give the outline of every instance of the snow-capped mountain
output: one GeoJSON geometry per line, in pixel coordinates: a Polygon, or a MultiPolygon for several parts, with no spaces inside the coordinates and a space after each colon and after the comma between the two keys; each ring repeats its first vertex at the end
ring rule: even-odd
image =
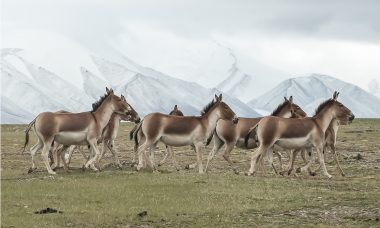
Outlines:
{"type": "Polygon", "coordinates": [[[284,80],[293,76],[289,74],[260,63],[246,56],[237,49],[231,49],[229,44],[220,44],[214,40],[207,42],[197,42],[189,43],[187,42],[171,43],[159,48],[151,46],[144,42],[148,47],[141,45],[142,51],[135,51],[136,47],[132,46],[123,50],[123,53],[128,53],[128,57],[139,62],[141,64],[150,68],[179,79],[197,83],[206,88],[216,88],[227,94],[244,102],[247,102],[256,97],[263,94],[276,85],[284,80]]]}
{"type": "MultiPolygon", "coordinates": [[[[40,112],[66,110],[72,112],[81,112],[91,110],[91,104],[97,100],[105,91],[105,86],[114,88],[116,94],[123,94],[140,115],[144,116],[152,112],[168,113],[176,103],[186,115],[199,115],[200,110],[217,94],[223,93],[215,88],[204,88],[196,83],[184,81],[164,74],[149,68],[143,67],[125,57],[125,65],[89,55],[95,67],[91,68],[94,72],[82,67],[79,62],[75,65],[83,81],[82,89],[65,80],[65,75],[58,75],[48,69],[53,68],[48,65],[36,65],[24,57],[33,56],[27,49],[2,49],[1,75],[2,79],[2,97],[5,97],[7,107],[3,123],[23,123],[27,120],[33,120],[40,112]],[[7,117],[20,111],[17,105],[27,111],[21,121],[7,117]],[[11,101],[15,106],[8,105],[11,101]]],[[[246,117],[261,116],[242,102],[225,94],[224,99],[239,116],[246,117]]]]}
{"type": "MultiPolygon", "coordinates": [[[[223,93],[216,88],[205,88],[193,82],[184,81],[176,78],[171,77],[155,70],[141,66],[131,60],[126,58],[128,67],[95,57],[93,57],[94,62],[96,63],[102,75],[115,89],[116,94],[122,94],[126,97],[128,102],[135,108],[138,103],[138,111],[140,115],[144,116],[152,112],[160,112],[165,113],[171,110],[175,103],[187,115],[199,115],[200,110],[209,102],[211,101],[215,94],[223,93]]],[[[224,101],[236,112],[238,116],[255,117],[260,115],[242,102],[227,95],[224,95],[224,101]]],[[[85,82],[84,84],[89,84],[85,82]]]]}
{"type": "Polygon", "coordinates": [[[338,91],[339,93],[338,101],[342,103],[352,111],[357,118],[380,118],[380,99],[357,86],[351,84],[329,76],[313,74],[314,75],[289,79],[284,81],[264,95],[254,99],[247,103],[252,109],[259,109],[267,111],[272,111],[279,103],[283,101],[283,97],[293,96],[293,100],[297,104],[310,116],[314,115],[314,111],[320,103],[331,97],[334,91],[338,91]]]}
{"type": "Polygon", "coordinates": [[[1,96],[1,124],[10,124],[8,123],[17,124],[27,124],[29,123],[35,118],[33,114],[30,113],[16,104],[6,97],[5,96],[1,96]]]}

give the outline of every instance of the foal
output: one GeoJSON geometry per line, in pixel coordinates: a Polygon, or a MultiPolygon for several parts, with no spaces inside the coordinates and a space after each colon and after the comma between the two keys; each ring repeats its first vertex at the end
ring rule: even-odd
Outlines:
{"type": "Polygon", "coordinates": [[[178,147],[190,145],[196,150],[199,169],[199,173],[203,173],[202,160],[202,147],[204,143],[215,128],[217,120],[222,119],[231,121],[235,124],[238,123],[238,119],[236,115],[227,104],[222,101],[222,97],[221,93],[219,97],[215,95],[215,99],[206,106],[201,113],[201,117],[191,116],[172,116],[159,113],[153,113],[146,116],[141,125],[137,130],[137,134],[141,137],[146,137],[145,142],[138,148],[139,162],[136,170],[140,170],[142,166],[142,156],[145,155],[145,150],[150,146],[150,159],[154,172],[157,172],[154,163],[154,153],[158,140],[169,146],[178,147]]]}
{"type": "MultiPolygon", "coordinates": [[[[86,163],[87,167],[99,157],[100,153],[96,146],[97,140],[101,135],[103,129],[106,125],[114,112],[125,115],[129,115],[131,111],[131,107],[125,100],[123,96],[121,98],[115,95],[112,89],[110,91],[106,87],[107,94],[97,103],[97,109],[92,112],[74,113],[56,113],[46,112],[42,113],[30,123],[28,128],[26,131],[26,141],[24,146],[24,150],[29,141],[29,131],[34,125],[34,130],[38,140],[37,144],[31,148],[33,167],[36,167],[36,160],[35,155],[38,150],[43,147],[42,156],[49,174],[56,174],[51,168],[48,161],[48,153],[52,143],[54,141],[61,144],[71,146],[69,145],[85,144],[90,145],[92,150],[95,152],[96,156],[86,163]]],[[[66,166],[65,160],[63,160],[65,168],[66,166]]]]}
{"type": "Polygon", "coordinates": [[[273,164],[272,153],[274,145],[277,145],[283,148],[290,149],[299,149],[316,147],[320,160],[325,175],[331,178],[326,169],[322,152],[323,149],[325,133],[330,124],[333,119],[337,119],[340,124],[346,124],[351,123],[354,118],[353,113],[341,103],[337,101],[338,92],[335,92],[332,99],[323,102],[317,109],[315,117],[308,117],[297,119],[292,118],[288,119],[269,116],[265,117],[254,127],[249,130],[255,130],[257,135],[260,146],[256,151],[252,153],[251,163],[251,167],[247,175],[251,175],[255,172],[256,159],[261,155],[267,152],[268,159],[277,175],[278,174],[273,164]]]}
{"type": "MultiPolygon", "coordinates": [[[[214,139],[214,146],[208,157],[208,161],[206,167],[206,172],[208,172],[211,165],[211,161],[224,144],[226,144],[226,148],[224,152],[223,157],[232,167],[235,174],[239,174],[238,169],[234,163],[230,159],[230,154],[235,145],[237,148],[246,149],[250,149],[257,148],[256,140],[249,140],[248,145],[244,145],[244,138],[246,134],[250,127],[256,125],[263,117],[257,118],[239,118],[239,123],[235,125],[230,123],[229,121],[221,120],[218,121],[213,135],[214,139]]],[[[285,118],[290,118],[294,112],[303,117],[308,116],[298,105],[293,103],[292,96],[290,96],[289,100],[284,96],[284,102],[277,107],[272,113],[271,116],[275,116],[285,118]]],[[[281,167],[282,168],[281,156],[277,151],[284,151],[280,147],[279,150],[276,150],[278,156],[279,156],[281,167]]],[[[211,141],[212,134],[207,142],[206,147],[211,141]]],[[[250,135],[250,139],[255,139],[255,134],[250,135]]]]}

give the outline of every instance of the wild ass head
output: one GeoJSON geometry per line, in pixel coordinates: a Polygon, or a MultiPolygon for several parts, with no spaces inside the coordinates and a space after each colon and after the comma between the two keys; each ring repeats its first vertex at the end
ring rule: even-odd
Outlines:
{"type": "Polygon", "coordinates": [[[297,104],[293,103],[292,95],[291,97],[290,95],[289,100],[285,97],[284,98],[284,102],[277,107],[272,113],[271,116],[276,116],[286,118],[291,118],[294,116],[306,117],[307,115],[297,104]]]}
{"type": "Polygon", "coordinates": [[[169,115],[178,116],[183,116],[185,115],[181,112],[183,111],[180,111],[177,107],[177,105],[175,105],[173,110],[169,113],[169,115]]]}
{"type": "Polygon", "coordinates": [[[332,108],[332,112],[333,118],[337,120],[339,124],[340,125],[344,125],[351,124],[353,120],[355,117],[351,110],[350,110],[345,106],[341,103],[337,101],[337,99],[339,94],[340,93],[335,91],[332,98],[329,99],[319,105],[315,112],[315,116],[319,113],[326,108],[332,108]]]}
{"type": "Polygon", "coordinates": [[[232,124],[237,124],[238,122],[238,118],[236,115],[228,105],[222,101],[222,94],[220,94],[219,97],[216,94],[215,96],[215,100],[213,99],[201,112],[201,116],[203,116],[207,114],[209,111],[211,114],[211,110],[216,111],[220,119],[226,120],[230,120],[234,123],[232,124]]]}

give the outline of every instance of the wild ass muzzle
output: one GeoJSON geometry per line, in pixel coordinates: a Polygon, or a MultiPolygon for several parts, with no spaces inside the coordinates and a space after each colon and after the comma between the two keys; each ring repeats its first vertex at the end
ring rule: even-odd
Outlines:
{"type": "MultiPolygon", "coordinates": [[[[131,111],[131,107],[125,100],[124,96],[119,97],[115,95],[112,89],[110,90],[106,87],[107,94],[103,96],[100,100],[92,106],[96,108],[92,112],[74,113],[56,113],[46,112],[42,113],[34,120],[30,123],[28,128],[26,131],[26,141],[24,147],[25,148],[29,140],[29,131],[33,125],[38,140],[37,144],[31,148],[33,167],[35,166],[35,155],[38,150],[43,147],[42,156],[48,171],[51,174],[56,174],[51,168],[48,162],[48,153],[52,143],[54,141],[66,146],[75,145],[79,145],[83,143],[91,146],[91,149],[97,154],[91,160],[87,162],[86,167],[87,167],[99,157],[100,153],[97,147],[97,140],[101,135],[104,128],[107,124],[111,116],[114,112],[125,115],[129,115],[131,111]]],[[[63,160],[65,166],[65,160],[63,160]]]]}
{"type": "Polygon", "coordinates": [[[351,123],[354,118],[353,113],[341,103],[337,101],[338,93],[334,92],[333,97],[320,104],[316,111],[318,114],[313,117],[297,118],[280,118],[271,116],[265,117],[255,126],[249,130],[248,134],[255,129],[259,143],[259,147],[256,151],[252,153],[251,163],[251,167],[249,171],[246,175],[251,175],[255,172],[256,159],[261,155],[267,152],[268,159],[272,165],[277,176],[278,173],[271,160],[274,144],[286,149],[299,149],[316,147],[324,173],[327,177],[331,178],[326,169],[322,152],[324,143],[325,133],[331,122],[335,119],[341,124],[346,124],[351,123]]]}
{"type": "MultiPolygon", "coordinates": [[[[256,134],[252,133],[249,138],[248,146],[244,144],[244,138],[246,134],[250,127],[255,125],[264,117],[254,118],[239,118],[239,123],[235,125],[228,121],[222,120],[218,121],[214,132],[209,139],[206,146],[210,143],[212,136],[214,139],[214,146],[208,157],[208,161],[206,167],[206,172],[208,172],[211,166],[211,161],[219,150],[226,144],[226,148],[224,152],[223,157],[232,167],[235,174],[239,174],[238,168],[236,166],[230,159],[230,154],[232,150],[235,146],[242,149],[250,149],[257,148],[256,138],[256,134]]],[[[306,117],[307,115],[298,105],[293,103],[292,95],[291,97],[290,95],[289,100],[284,96],[284,102],[277,107],[270,115],[284,118],[291,118],[292,113],[296,113],[301,116],[306,117]]],[[[278,153],[284,149],[280,148],[275,148],[276,153],[279,158],[281,167],[282,169],[281,155],[278,153]]]]}
{"type": "Polygon", "coordinates": [[[142,145],[138,147],[139,163],[136,170],[140,170],[142,166],[142,156],[145,156],[145,150],[150,147],[150,160],[154,172],[158,172],[154,164],[154,153],[156,145],[159,140],[168,146],[179,147],[191,145],[197,154],[197,159],[199,166],[199,173],[203,173],[202,160],[202,147],[204,143],[215,128],[216,124],[219,119],[223,119],[234,123],[238,123],[238,118],[228,105],[222,101],[222,96],[221,93],[219,97],[215,95],[215,100],[213,99],[203,110],[200,117],[194,116],[175,116],[158,113],[153,113],[146,116],[142,122],[141,126],[137,130],[138,137],[145,136],[146,138],[145,142],[142,145]],[[138,133],[141,130],[141,134],[138,133]]]}

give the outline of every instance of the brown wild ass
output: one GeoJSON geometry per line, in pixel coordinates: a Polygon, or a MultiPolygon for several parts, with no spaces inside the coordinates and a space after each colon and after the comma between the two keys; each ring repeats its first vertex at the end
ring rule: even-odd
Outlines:
{"type": "MultiPolygon", "coordinates": [[[[138,146],[143,144],[144,143],[142,140],[138,141],[138,139],[136,135],[136,129],[139,128],[142,123],[141,121],[141,123],[137,125],[131,130],[130,135],[130,137],[131,141],[134,137],[135,138],[134,153],[134,158],[132,162],[132,164],[135,164],[137,160],[137,155],[138,155],[137,151],[138,146]]],[[[166,161],[169,156],[171,155],[173,159],[173,166],[178,172],[179,170],[179,168],[177,164],[174,151],[172,147],[167,145],[165,145],[167,152],[164,158],[158,165],[159,166],[163,165],[166,161]]],[[[178,109],[177,105],[175,105],[173,110],[169,113],[169,115],[178,116],[184,116],[182,112],[178,109]]],[[[144,141],[147,138],[143,137],[142,137],[144,141]]],[[[150,164],[149,161],[148,164],[150,164]]]]}
{"type": "MultiPolygon", "coordinates": [[[[146,116],[139,128],[136,129],[136,133],[144,144],[138,147],[139,163],[136,170],[140,170],[142,166],[142,156],[145,156],[145,150],[150,146],[150,161],[154,171],[154,172],[158,172],[154,164],[154,153],[158,140],[169,146],[178,147],[190,145],[196,151],[199,168],[199,173],[203,173],[202,160],[202,147],[204,143],[215,128],[216,124],[219,119],[229,120],[236,124],[238,121],[236,114],[232,111],[228,105],[222,101],[222,96],[221,93],[219,97],[215,95],[215,100],[213,99],[203,110],[200,117],[194,116],[175,116],[158,113],[153,113],[146,116]]],[[[144,160],[148,161],[148,157],[144,160]]]]}
{"type": "MultiPolygon", "coordinates": [[[[163,160],[158,163],[158,166],[162,166],[166,161],[169,156],[171,155],[173,160],[173,166],[178,172],[179,170],[179,168],[176,159],[174,151],[172,146],[165,145],[167,153],[166,154],[163,160]]],[[[169,113],[169,115],[178,116],[184,116],[184,115],[177,107],[177,105],[175,105],[173,110],[169,113]]]]}
{"type": "MultiPolygon", "coordinates": [[[[232,167],[235,174],[239,174],[238,169],[234,163],[230,159],[230,154],[235,145],[237,148],[246,149],[252,149],[258,147],[255,139],[255,133],[251,134],[249,142],[247,146],[244,143],[244,138],[246,134],[250,127],[255,125],[264,117],[254,118],[243,118],[239,117],[239,123],[235,125],[229,122],[230,121],[220,120],[218,121],[213,135],[214,139],[214,146],[208,157],[208,161],[206,167],[206,172],[210,171],[211,161],[224,144],[226,144],[226,148],[224,152],[223,157],[232,167]]],[[[292,96],[290,96],[289,100],[284,96],[284,102],[277,107],[272,113],[271,116],[275,116],[285,118],[289,118],[292,116],[292,112],[301,116],[306,117],[307,115],[298,105],[293,103],[292,96]]],[[[280,161],[280,165],[282,169],[281,155],[278,153],[284,149],[280,148],[275,148],[275,153],[276,151],[280,161]]],[[[207,142],[206,147],[211,141],[212,134],[207,142]]]]}
{"type": "Polygon", "coordinates": [[[270,116],[265,117],[255,126],[248,131],[247,136],[253,131],[256,131],[259,143],[259,147],[256,151],[252,153],[251,163],[251,167],[249,171],[246,175],[252,175],[255,171],[256,159],[262,154],[267,153],[268,159],[277,175],[277,171],[273,164],[273,156],[272,152],[275,144],[283,148],[290,149],[299,149],[316,147],[323,170],[324,174],[330,178],[331,178],[326,169],[322,152],[324,144],[325,133],[331,123],[335,118],[339,124],[350,124],[354,118],[353,113],[341,103],[337,101],[338,94],[335,92],[332,99],[329,99],[319,105],[319,106],[316,110],[316,115],[312,117],[298,118],[289,118],[289,119],[270,116]]]}
{"type": "MultiPolygon", "coordinates": [[[[113,89],[109,90],[106,87],[107,94],[103,96],[93,107],[97,108],[91,112],[75,113],[56,113],[46,112],[42,113],[34,120],[30,123],[28,128],[26,131],[26,141],[24,147],[25,148],[29,141],[29,131],[34,125],[34,131],[38,139],[37,144],[31,148],[31,151],[34,169],[36,166],[36,160],[35,155],[38,150],[43,147],[42,155],[49,174],[56,174],[51,168],[48,162],[48,153],[53,141],[66,146],[82,144],[91,146],[91,149],[97,154],[91,160],[87,162],[86,167],[87,167],[91,164],[99,157],[100,153],[97,147],[97,140],[101,135],[103,129],[106,125],[114,112],[125,115],[129,115],[132,109],[123,96],[119,97],[114,94],[113,89]]],[[[63,158],[64,166],[67,167],[64,159],[63,158]]]]}
{"type": "MultiPolygon", "coordinates": [[[[122,165],[121,165],[117,155],[114,139],[117,137],[118,128],[119,128],[121,120],[126,121],[134,121],[135,123],[139,123],[140,119],[137,114],[137,118],[135,118],[135,115],[121,115],[117,113],[113,113],[110,119],[110,120],[106,126],[103,130],[102,135],[97,141],[98,146],[101,142],[102,144],[102,152],[99,158],[99,159],[95,162],[99,164],[101,159],[102,159],[105,154],[107,150],[107,148],[111,151],[115,159],[115,164],[117,164],[118,165],[120,169],[122,169],[122,165]]],[[[68,157],[66,160],[67,165],[69,166],[71,159],[72,154],[77,147],[80,151],[82,150],[82,146],[78,145],[74,145],[70,148],[68,157]]],[[[91,156],[88,157],[84,156],[86,163],[91,156]]],[[[132,109],[131,114],[134,110],[132,109]]]]}
{"type": "MultiPolygon", "coordinates": [[[[335,148],[337,133],[340,124],[341,125],[345,125],[348,123],[346,122],[340,122],[336,119],[333,119],[327,129],[325,133],[325,139],[323,151],[324,159],[326,159],[325,155],[327,154],[325,152],[329,146],[330,148],[332,153],[335,161],[340,172],[342,176],[346,176],[345,175],[340,165],[335,148]]],[[[311,175],[315,175],[315,172],[311,172],[310,167],[312,163],[312,155],[311,150],[309,153],[310,159],[309,163],[305,162],[306,166],[301,168],[297,168],[297,172],[301,172],[307,169],[311,175]]],[[[294,161],[299,150],[295,150],[292,157],[291,161],[291,165],[289,167],[288,174],[289,176],[294,168],[294,161]]],[[[304,159],[305,155],[305,150],[301,150],[301,155],[304,159]]],[[[318,170],[323,167],[320,164],[319,167],[315,170],[318,170]]],[[[314,116],[318,114],[317,112],[314,116]]],[[[338,97],[339,93],[337,93],[338,97]]]]}

